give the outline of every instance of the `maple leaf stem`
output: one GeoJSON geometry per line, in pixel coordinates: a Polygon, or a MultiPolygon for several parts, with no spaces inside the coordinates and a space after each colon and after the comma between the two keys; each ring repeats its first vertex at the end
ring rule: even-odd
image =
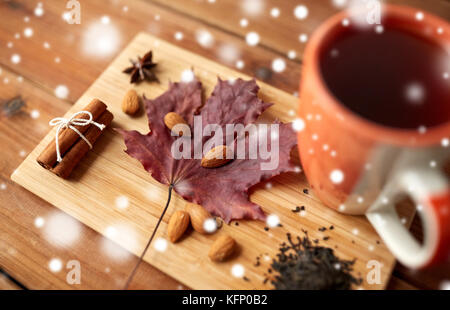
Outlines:
{"type": "Polygon", "coordinates": [[[153,231],[151,236],[148,241],[144,249],[139,258],[139,260],[136,264],[127,280],[123,290],[127,290],[138,268],[143,260],[143,258],[147,251],[151,243],[166,212],[170,203],[171,199],[172,191],[174,184],[170,184],[169,186],[168,195],[167,201],[163,211],[153,231]]]}

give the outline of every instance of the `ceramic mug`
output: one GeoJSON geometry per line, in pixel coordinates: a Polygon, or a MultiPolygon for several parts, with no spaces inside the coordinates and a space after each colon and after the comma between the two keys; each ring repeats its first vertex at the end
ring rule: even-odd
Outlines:
{"type": "MultiPolygon", "coordinates": [[[[426,131],[388,127],[366,119],[353,112],[337,99],[329,89],[323,78],[320,67],[320,54],[326,43],[335,38],[343,26],[343,20],[349,19],[348,12],[341,12],[328,20],[315,31],[305,49],[303,73],[300,88],[299,118],[305,123],[304,129],[298,132],[298,142],[301,161],[307,178],[313,189],[315,194],[324,204],[343,213],[358,215],[365,214],[387,246],[400,262],[412,268],[423,268],[449,259],[450,239],[450,193],[448,176],[445,175],[443,167],[450,159],[448,140],[450,133],[450,120],[434,127],[429,127],[426,131]],[[395,207],[395,201],[405,195],[409,195],[415,202],[423,224],[424,240],[422,244],[418,243],[398,217],[395,207]]],[[[384,7],[382,24],[392,27],[401,27],[403,31],[413,32],[448,48],[450,44],[450,26],[446,21],[426,13],[422,13],[421,24],[416,21],[418,9],[390,5],[384,7]]],[[[395,71],[395,64],[391,69],[395,71]]]]}

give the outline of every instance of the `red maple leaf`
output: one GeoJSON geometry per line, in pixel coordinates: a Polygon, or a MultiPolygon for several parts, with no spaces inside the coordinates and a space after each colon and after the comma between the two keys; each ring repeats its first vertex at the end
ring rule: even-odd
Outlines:
{"type": "MultiPolygon", "coordinates": [[[[218,83],[206,103],[202,108],[202,84],[196,80],[189,83],[170,83],[169,90],[153,100],[144,99],[149,125],[151,130],[147,135],[143,135],[136,131],[119,130],[123,136],[127,148],[126,153],[141,162],[143,166],[158,182],[172,186],[175,191],[188,201],[201,205],[211,213],[224,219],[227,223],[233,219],[254,219],[265,220],[265,215],[259,206],[249,201],[248,191],[251,186],[284,172],[293,171],[295,166],[289,160],[291,150],[296,144],[296,136],[290,124],[279,124],[278,138],[279,142],[278,166],[272,170],[261,170],[261,163],[271,161],[258,155],[256,159],[249,159],[248,154],[249,136],[245,137],[246,153],[245,159],[236,159],[224,166],[212,169],[202,167],[199,159],[173,159],[171,151],[172,143],[178,138],[171,135],[171,131],[166,127],[163,120],[165,115],[170,112],[175,112],[182,116],[193,129],[194,114],[200,114],[202,122],[202,128],[209,124],[216,124],[224,128],[228,124],[241,124],[245,126],[255,122],[259,115],[271,105],[260,100],[257,95],[259,88],[254,80],[246,81],[239,79],[232,82],[218,79],[218,83]]],[[[202,146],[208,138],[202,138],[202,146]]],[[[271,141],[269,136],[268,146],[269,150],[271,141]]]]}

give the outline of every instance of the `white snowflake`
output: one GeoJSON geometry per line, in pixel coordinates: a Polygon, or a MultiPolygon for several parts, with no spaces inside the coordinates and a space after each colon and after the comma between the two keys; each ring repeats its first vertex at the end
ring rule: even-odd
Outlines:
{"type": "Polygon", "coordinates": [[[249,32],[246,36],[246,40],[247,44],[251,46],[255,46],[259,43],[260,39],[259,34],[255,32],[249,32]]]}
{"type": "Polygon", "coordinates": [[[47,217],[44,232],[44,236],[47,241],[57,246],[70,246],[76,242],[79,238],[82,230],[82,227],[78,221],[66,214],[62,212],[56,212],[47,217]]]}
{"type": "Polygon", "coordinates": [[[427,130],[426,126],[422,125],[418,127],[418,132],[421,134],[425,134],[427,130]]]}
{"type": "Polygon", "coordinates": [[[51,271],[55,273],[61,271],[63,265],[61,260],[57,258],[52,258],[54,259],[51,259],[48,265],[48,266],[50,270],[51,271]]]}
{"type": "Polygon", "coordinates": [[[236,63],[236,68],[240,69],[240,70],[244,68],[245,64],[243,60],[238,60],[236,63]]]}
{"type": "Polygon", "coordinates": [[[123,196],[118,196],[115,201],[115,203],[116,207],[120,209],[124,209],[128,208],[129,204],[129,199],[127,197],[122,195],[123,196]]]}
{"type": "Polygon", "coordinates": [[[212,218],[211,218],[204,220],[203,226],[204,230],[209,233],[214,233],[217,229],[217,223],[216,219],[212,218]]]}
{"type": "Polygon", "coordinates": [[[344,174],[341,170],[337,169],[331,171],[330,175],[330,179],[332,183],[337,184],[339,184],[343,182],[344,178],[344,174]]]}
{"type": "Polygon", "coordinates": [[[42,6],[37,6],[34,10],[34,15],[38,17],[39,17],[43,16],[44,12],[44,8],[43,10],[42,6]]]}
{"type": "Polygon", "coordinates": [[[332,49],[330,53],[330,56],[333,58],[337,58],[339,55],[339,51],[336,49],[332,49]]]}
{"type": "Polygon", "coordinates": [[[11,57],[11,61],[13,64],[17,64],[20,63],[21,60],[21,56],[18,54],[13,54],[11,57]]]}
{"type": "Polygon", "coordinates": [[[101,23],[106,25],[110,23],[110,17],[105,15],[106,16],[102,16],[101,19],[101,23]]]}
{"type": "Polygon", "coordinates": [[[415,82],[408,84],[405,89],[405,93],[406,99],[412,103],[417,104],[419,104],[423,102],[425,97],[425,89],[424,87],[421,83],[415,82]]]}
{"type": "Polygon", "coordinates": [[[166,250],[168,245],[167,240],[161,237],[158,237],[154,242],[154,247],[156,251],[161,252],[165,252],[166,250]]]}
{"type": "Polygon", "coordinates": [[[121,223],[116,223],[113,225],[107,226],[104,231],[104,235],[108,238],[102,238],[101,249],[105,254],[117,261],[124,261],[131,258],[132,256],[131,252],[140,250],[137,241],[137,234],[135,230],[127,224],[121,223]],[[124,248],[116,243],[108,239],[112,239],[120,244],[126,244],[128,251],[124,250],[124,248]]]}
{"type": "Polygon", "coordinates": [[[275,18],[279,17],[280,13],[280,12],[279,8],[275,7],[271,9],[270,14],[273,18],[275,18]]]}
{"type": "Polygon", "coordinates": [[[278,216],[274,214],[270,214],[272,215],[267,216],[266,223],[269,227],[276,227],[280,224],[280,220],[278,216]]]}
{"type": "Polygon", "coordinates": [[[258,0],[240,0],[243,11],[247,14],[251,16],[255,16],[259,15],[264,11],[265,3],[264,1],[258,0]]]}
{"type": "Polygon", "coordinates": [[[441,291],[442,290],[450,290],[450,280],[445,280],[441,282],[439,287],[441,291]]]}
{"type": "Polygon", "coordinates": [[[377,25],[375,28],[375,32],[378,34],[382,34],[384,31],[384,27],[381,25],[377,25]]]}
{"type": "Polygon", "coordinates": [[[301,20],[305,19],[308,15],[308,8],[304,5],[297,5],[294,10],[294,14],[296,18],[301,20]]]}
{"type": "Polygon", "coordinates": [[[234,277],[238,278],[242,278],[244,276],[245,272],[245,268],[240,264],[234,264],[231,269],[231,273],[234,277]]]}
{"type": "Polygon", "coordinates": [[[272,63],[272,67],[273,71],[277,72],[279,73],[284,71],[286,67],[286,65],[285,61],[281,58],[275,58],[272,63]]]}
{"type": "Polygon", "coordinates": [[[244,28],[248,26],[248,24],[249,24],[247,19],[243,18],[240,20],[240,26],[244,28]]]}
{"type": "Polygon", "coordinates": [[[296,118],[292,123],[293,130],[297,132],[303,131],[305,127],[305,123],[303,119],[301,118],[296,118]]]}
{"type": "Polygon", "coordinates": [[[181,81],[185,83],[187,83],[191,82],[195,79],[195,75],[193,71],[189,69],[185,69],[181,74],[181,81]]]}
{"type": "Polygon", "coordinates": [[[288,51],[287,55],[289,59],[295,59],[297,55],[296,52],[297,51],[291,50],[289,51],[288,51]]]}
{"type": "Polygon", "coordinates": [[[55,88],[54,93],[57,98],[63,99],[67,99],[69,94],[69,90],[67,86],[63,85],[59,85],[55,88]]]}
{"type": "Polygon", "coordinates": [[[86,30],[82,34],[81,43],[83,55],[84,54],[91,57],[100,58],[107,57],[115,53],[119,47],[121,40],[121,36],[119,31],[115,25],[111,23],[105,24],[101,20],[88,25],[86,30]]]}
{"type": "Polygon", "coordinates": [[[32,28],[28,27],[26,28],[25,28],[23,33],[25,37],[30,38],[28,37],[32,37],[34,32],[32,28]]]}
{"type": "Polygon", "coordinates": [[[229,64],[233,64],[240,56],[240,50],[235,45],[228,43],[223,43],[219,48],[217,52],[218,54],[219,59],[225,63],[229,64]]]}
{"type": "Polygon", "coordinates": [[[44,226],[45,222],[44,218],[40,217],[37,217],[34,222],[35,227],[40,228],[44,226]]]}
{"type": "Polygon", "coordinates": [[[211,33],[207,30],[203,29],[199,29],[201,30],[196,31],[196,39],[197,41],[201,46],[209,48],[210,47],[214,44],[214,38],[211,33]]]}
{"type": "Polygon", "coordinates": [[[308,35],[304,34],[300,34],[302,35],[299,35],[299,40],[302,44],[303,43],[307,42],[308,38],[308,35]]]}
{"type": "Polygon", "coordinates": [[[344,7],[347,3],[347,0],[333,0],[332,3],[335,7],[340,8],[344,7]]]}
{"type": "Polygon", "coordinates": [[[419,11],[420,12],[417,12],[415,16],[418,21],[422,21],[424,18],[424,13],[419,11]]]}
{"type": "Polygon", "coordinates": [[[182,32],[178,31],[179,32],[175,32],[174,37],[175,39],[179,41],[183,39],[184,36],[182,32]]]}

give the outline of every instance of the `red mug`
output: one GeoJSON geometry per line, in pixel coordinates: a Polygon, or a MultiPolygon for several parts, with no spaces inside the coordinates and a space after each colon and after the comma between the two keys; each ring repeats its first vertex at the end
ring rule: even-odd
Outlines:
{"type": "MultiPolygon", "coordinates": [[[[450,114],[448,120],[426,130],[398,128],[377,123],[361,116],[350,109],[334,95],[325,82],[321,68],[321,53],[326,45],[337,37],[344,27],[348,25],[351,13],[343,11],[329,19],[317,29],[310,39],[305,51],[303,72],[300,87],[299,121],[304,125],[298,133],[298,142],[301,161],[307,178],[317,196],[324,204],[343,213],[358,215],[365,214],[387,246],[400,262],[411,268],[422,268],[449,260],[450,251],[450,190],[448,176],[445,175],[443,167],[450,158],[449,138],[450,134],[450,114]],[[423,244],[419,244],[401,222],[395,210],[395,200],[404,195],[409,195],[415,202],[423,224],[424,234],[423,244]]],[[[450,25],[444,20],[416,9],[400,6],[386,5],[383,10],[382,25],[396,28],[434,42],[448,49],[450,45],[450,25]]]]}

